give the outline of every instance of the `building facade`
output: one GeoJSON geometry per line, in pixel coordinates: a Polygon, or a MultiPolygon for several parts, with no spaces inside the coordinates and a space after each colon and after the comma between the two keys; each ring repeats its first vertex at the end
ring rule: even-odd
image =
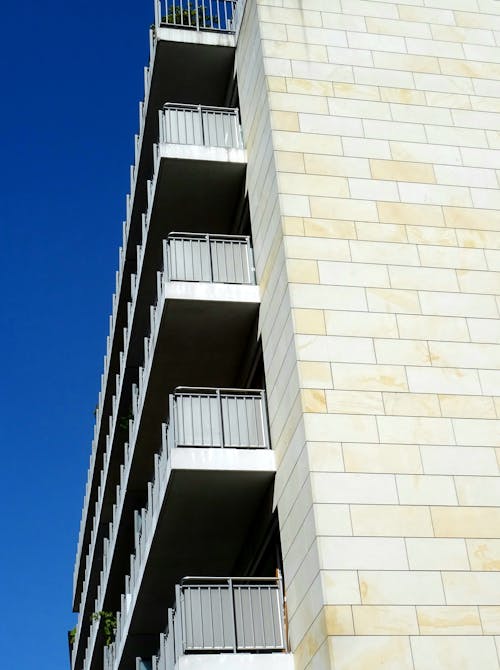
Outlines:
{"type": "Polygon", "coordinates": [[[178,666],[354,670],[500,670],[500,639],[500,3],[495,0],[212,0],[187,3],[157,0],[133,169],[75,568],[73,605],[79,616],[71,652],[72,670],[172,670],[178,666]]]}

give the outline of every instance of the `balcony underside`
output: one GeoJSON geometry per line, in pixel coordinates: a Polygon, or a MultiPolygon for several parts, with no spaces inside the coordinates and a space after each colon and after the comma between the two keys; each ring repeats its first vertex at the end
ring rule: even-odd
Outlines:
{"type": "Polygon", "coordinates": [[[274,452],[265,449],[178,448],[172,450],[167,488],[137,599],[122,657],[120,668],[133,667],[134,658],[139,655],[146,657],[156,654],[159,634],[164,629],[167,621],[167,606],[173,604],[175,584],[186,574],[195,574],[221,576],[231,572],[236,558],[239,554],[257,510],[274,478],[275,470],[274,452]]]}
{"type": "Polygon", "coordinates": [[[225,104],[229,82],[233,74],[234,62],[234,35],[214,32],[206,32],[175,28],[159,28],[158,39],[152,58],[151,83],[147,103],[147,110],[137,177],[137,186],[132,217],[129,252],[135,254],[135,247],[140,241],[140,217],[146,206],[146,195],[145,184],[153,172],[152,145],[158,141],[158,112],[166,102],[177,102],[218,106],[225,104]]]}
{"type": "Polygon", "coordinates": [[[191,29],[168,27],[160,27],[157,31],[157,41],[154,56],[150,96],[151,111],[160,109],[165,102],[177,102],[218,106],[224,105],[229,83],[233,74],[234,63],[235,35],[218,31],[198,31],[191,29]]]}
{"type": "Polygon", "coordinates": [[[167,418],[168,406],[168,394],[173,392],[177,386],[191,386],[236,387],[242,385],[239,375],[257,315],[260,302],[258,286],[213,285],[204,283],[170,282],[168,286],[152,366],[139,428],[138,441],[140,448],[135,450],[130,488],[141,488],[151,475],[152,454],[159,449],[161,438],[161,422],[167,418]]]}

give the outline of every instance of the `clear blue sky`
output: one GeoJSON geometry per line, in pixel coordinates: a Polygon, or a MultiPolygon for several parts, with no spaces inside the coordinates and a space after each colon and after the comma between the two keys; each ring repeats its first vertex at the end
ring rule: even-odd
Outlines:
{"type": "Polygon", "coordinates": [[[133,159],[133,137],[138,125],[138,103],[143,95],[143,68],[148,58],[148,28],[153,18],[153,0],[124,0],[118,3],[23,0],[3,3],[0,30],[0,71],[2,92],[0,108],[0,280],[3,287],[0,330],[2,361],[0,380],[0,490],[2,513],[0,552],[0,667],[28,670],[68,670],[67,632],[77,620],[71,612],[72,572],[102,364],[129,177],[129,166],[133,159]]]}

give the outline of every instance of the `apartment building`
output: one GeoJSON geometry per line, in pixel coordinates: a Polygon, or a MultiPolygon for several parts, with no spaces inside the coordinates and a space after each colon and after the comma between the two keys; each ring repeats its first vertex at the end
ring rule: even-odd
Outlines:
{"type": "Polygon", "coordinates": [[[79,620],[71,645],[71,670],[189,670],[194,667],[268,670],[500,670],[500,58],[500,1],[482,0],[154,0],[155,15],[125,223],[74,572],[73,605],[79,620]]]}

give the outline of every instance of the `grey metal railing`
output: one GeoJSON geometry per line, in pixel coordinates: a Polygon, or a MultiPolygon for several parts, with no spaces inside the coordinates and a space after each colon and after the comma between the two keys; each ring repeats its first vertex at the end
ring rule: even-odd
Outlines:
{"type": "MultiPolygon", "coordinates": [[[[176,587],[176,607],[168,610],[168,623],[166,633],[161,635],[158,654],[151,659],[151,670],[172,670],[181,655],[192,653],[241,653],[283,651],[287,649],[285,632],[282,581],[280,576],[274,578],[237,578],[189,577],[184,579],[176,587]]],[[[143,659],[137,659],[137,667],[140,663],[143,659]]]]}
{"type": "Polygon", "coordinates": [[[159,143],[167,143],[213,147],[234,148],[243,148],[243,140],[238,111],[234,108],[215,107],[170,103],[166,103],[159,113],[159,143]]]}
{"type": "Polygon", "coordinates": [[[234,32],[234,25],[233,16],[238,0],[158,0],[156,10],[160,25],[199,30],[211,30],[230,33],[234,32]]]}
{"type": "Polygon", "coordinates": [[[169,395],[169,424],[164,429],[164,439],[166,439],[168,452],[177,447],[263,448],[269,448],[269,440],[266,409],[265,394],[262,390],[202,389],[179,387],[174,394],[169,395]]]}
{"type": "Polygon", "coordinates": [[[251,244],[249,236],[171,233],[164,242],[164,270],[168,281],[187,281],[236,284],[256,284],[255,271],[251,244]]]}

